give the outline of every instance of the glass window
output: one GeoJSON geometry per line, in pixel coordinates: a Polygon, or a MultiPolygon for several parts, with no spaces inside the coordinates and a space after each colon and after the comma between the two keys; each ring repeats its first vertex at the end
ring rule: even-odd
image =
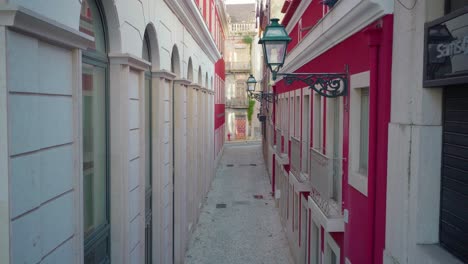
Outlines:
{"type": "Polygon", "coordinates": [[[314,123],[313,132],[313,145],[315,149],[320,150],[322,149],[322,112],[321,101],[321,97],[319,94],[315,94],[314,99],[314,103],[313,107],[314,109],[313,118],[314,116],[313,125],[314,123]]]}
{"type": "Polygon", "coordinates": [[[369,124],[369,90],[370,89],[366,88],[361,89],[360,120],[360,147],[359,168],[359,172],[367,176],[368,164],[368,158],[369,124]]]}
{"type": "Polygon", "coordinates": [[[97,51],[102,53],[106,53],[106,46],[104,29],[102,20],[99,15],[100,13],[98,8],[95,2],[91,0],[83,0],[80,15],[80,23],[79,28],[80,32],[84,33],[94,38],[95,40],[88,48],[89,51],[97,51]]]}
{"type": "Polygon", "coordinates": [[[108,152],[107,109],[108,65],[104,24],[99,7],[94,0],[83,0],[80,16],[80,31],[93,37],[95,41],[83,53],[82,78],[82,104],[83,160],[83,183],[84,237],[85,263],[109,263],[110,257],[109,192],[108,152]]]}
{"type": "Polygon", "coordinates": [[[106,145],[106,116],[105,101],[106,69],[87,64],[83,64],[83,162],[84,198],[84,225],[85,239],[89,237],[96,228],[103,225],[107,222],[106,209],[106,194],[107,190],[106,179],[107,172],[106,163],[107,156],[106,145]]]}

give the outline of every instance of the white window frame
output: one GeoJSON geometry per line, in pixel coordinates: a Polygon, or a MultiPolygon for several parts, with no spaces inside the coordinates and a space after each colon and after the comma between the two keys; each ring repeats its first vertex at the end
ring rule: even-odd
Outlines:
{"type": "Polygon", "coordinates": [[[349,170],[348,180],[348,184],[366,196],[368,195],[368,179],[367,174],[365,175],[359,170],[360,160],[360,139],[361,99],[361,89],[368,89],[370,84],[370,71],[367,71],[351,75],[350,80],[350,123],[349,157],[348,172],[349,170]]]}
{"type": "Polygon", "coordinates": [[[325,232],[325,244],[324,261],[322,261],[326,264],[335,264],[331,262],[331,255],[332,251],[336,256],[339,264],[340,262],[340,248],[333,238],[331,236],[329,233],[325,232]]]}
{"type": "MultiPolygon", "coordinates": [[[[325,152],[326,156],[330,157],[334,163],[337,162],[338,164],[338,178],[336,182],[336,194],[332,192],[336,199],[330,196],[330,199],[336,202],[337,207],[341,210],[342,192],[342,175],[343,167],[342,169],[343,145],[343,100],[342,96],[337,98],[327,98],[326,108],[325,115],[322,114],[322,119],[326,117],[326,133],[325,152]],[[338,133],[338,137],[335,143],[335,133],[338,133]],[[339,120],[334,120],[337,118],[339,120]],[[334,112],[337,111],[338,113],[334,112]]],[[[323,120],[322,122],[322,132],[323,130],[323,120]]],[[[333,174],[332,177],[336,177],[333,174]]]]}
{"type": "Polygon", "coordinates": [[[313,148],[318,151],[318,152],[323,153],[323,100],[322,96],[317,93],[313,93],[313,134],[312,132],[313,138],[313,148]],[[319,103],[318,105],[316,104],[319,103]]]}
{"type": "Polygon", "coordinates": [[[309,88],[303,88],[303,97],[302,110],[303,114],[302,123],[302,136],[301,140],[302,146],[302,161],[301,165],[302,173],[307,179],[309,177],[308,172],[309,174],[309,162],[310,142],[311,138],[310,137],[310,130],[311,126],[310,122],[311,114],[311,98],[313,98],[309,88]],[[308,109],[304,109],[306,105],[308,105],[308,109]],[[307,97],[307,103],[305,102],[307,97]]]}
{"type": "MultiPolygon", "coordinates": [[[[308,229],[310,229],[310,239],[307,239],[311,242],[309,243],[308,244],[307,256],[308,260],[310,255],[310,264],[320,264],[322,263],[322,259],[321,240],[322,240],[321,235],[321,225],[317,223],[312,219],[315,219],[311,216],[311,212],[309,216],[311,218],[311,222],[310,220],[311,225],[308,225],[308,229]],[[316,259],[311,255],[311,253],[315,251],[313,246],[316,246],[318,257],[318,262],[315,262],[316,259]],[[313,245],[314,241],[313,236],[317,236],[317,245],[313,245]],[[317,232],[315,235],[313,231],[312,227],[315,227],[317,232]]],[[[309,235],[309,230],[308,230],[306,235],[309,235]]],[[[308,213],[309,213],[310,208],[307,209],[308,213]]]]}

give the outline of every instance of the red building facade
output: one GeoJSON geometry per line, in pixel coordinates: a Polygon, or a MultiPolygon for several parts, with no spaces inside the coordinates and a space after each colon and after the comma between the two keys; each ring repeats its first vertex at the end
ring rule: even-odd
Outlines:
{"type": "Polygon", "coordinates": [[[305,83],[297,81],[288,86],[280,77],[272,88],[279,95],[266,128],[267,154],[266,160],[271,161],[270,166],[272,189],[278,202],[281,217],[296,263],[352,263],[375,264],[382,263],[385,237],[386,188],[388,125],[390,118],[390,103],[393,25],[393,7],[381,1],[339,1],[335,4],[328,6],[318,1],[286,1],[282,11],[286,13],[281,22],[292,39],[288,47],[288,54],[281,73],[334,73],[349,72],[348,87],[345,95],[335,98],[325,98],[308,87],[305,83]]]}
{"type": "MultiPolygon", "coordinates": [[[[214,110],[213,108],[214,116],[214,155],[216,159],[219,158],[224,144],[225,122],[225,61],[223,55],[215,64],[215,70],[214,79],[211,84],[214,86],[215,95],[214,110]]],[[[212,36],[218,48],[222,55],[224,54],[224,44],[228,29],[225,5],[224,1],[216,0],[194,0],[194,1],[205,21],[209,31],[212,33],[212,36]]]]}

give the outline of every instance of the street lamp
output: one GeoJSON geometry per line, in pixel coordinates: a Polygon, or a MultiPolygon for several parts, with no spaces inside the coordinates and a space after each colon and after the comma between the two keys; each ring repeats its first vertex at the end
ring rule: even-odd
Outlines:
{"type": "Polygon", "coordinates": [[[263,47],[265,61],[272,73],[273,81],[279,75],[283,77],[288,85],[295,81],[300,81],[305,83],[319,94],[326,97],[337,97],[346,95],[348,83],[348,70],[346,65],[344,73],[279,73],[280,68],[283,66],[286,55],[287,46],[291,40],[284,27],[278,23],[279,19],[273,18],[270,23],[266,28],[263,35],[259,42],[263,47]]]}
{"type": "Polygon", "coordinates": [[[267,64],[271,71],[273,75],[273,79],[276,80],[276,75],[280,68],[283,66],[286,55],[287,46],[291,40],[286,31],[284,27],[278,23],[280,19],[273,18],[270,23],[266,28],[263,37],[259,40],[259,44],[262,44],[264,56],[267,64]]]}
{"type": "Polygon", "coordinates": [[[246,84],[247,82],[247,90],[250,94],[250,92],[254,92],[255,91],[255,87],[257,83],[256,79],[255,78],[251,73],[250,76],[248,78],[246,84]]]}
{"type": "Polygon", "coordinates": [[[255,92],[255,87],[257,83],[256,79],[255,78],[251,73],[246,82],[247,86],[247,92],[250,98],[252,98],[256,100],[261,103],[262,103],[263,99],[270,103],[277,99],[274,93],[270,93],[261,91],[259,92],[255,92]]]}

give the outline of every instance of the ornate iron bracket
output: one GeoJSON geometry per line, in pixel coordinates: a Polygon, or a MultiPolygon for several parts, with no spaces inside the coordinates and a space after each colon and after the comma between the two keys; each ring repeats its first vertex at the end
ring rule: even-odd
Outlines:
{"type": "Polygon", "coordinates": [[[310,89],[312,89],[322,96],[330,98],[333,98],[347,95],[348,85],[348,67],[346,64],[346,72],[342,73],[277,73],[278,76],[282,76],[287,85],[289,85],[296,81],[300,81],[308,85],[310,89]]]}
{"type": "Polygon", "coordinates": [[[273,93],[269,93],[261,91],[262,92],[249,92],[249,97],[256,100],[261,103],[265,100],[266,101],[270,103],[278,101],[277,100],[277,95],[273,93]]]}

